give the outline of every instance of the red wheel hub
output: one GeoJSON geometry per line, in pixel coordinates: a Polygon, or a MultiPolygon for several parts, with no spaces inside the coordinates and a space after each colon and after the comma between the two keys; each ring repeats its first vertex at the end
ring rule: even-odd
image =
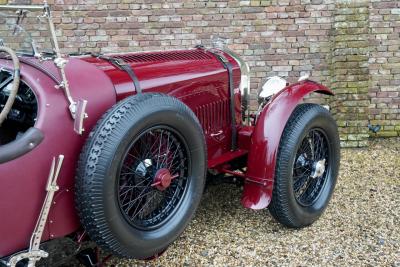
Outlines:
{"type": "Polygon", "coordinates": [[[154,178],[154,183],[151,185],[157,188],[158,190],[163,191],[169,187],[173,179],[177,178],[180,175],[176,175],[172,176],[169,170],[165,168],[162,168],[157,171],[154,178]]]}

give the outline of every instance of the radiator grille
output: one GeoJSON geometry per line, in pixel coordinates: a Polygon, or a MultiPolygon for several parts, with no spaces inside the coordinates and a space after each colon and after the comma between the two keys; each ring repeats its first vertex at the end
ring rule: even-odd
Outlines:
{"type": "Polygon", "coordinates": [[[206,134],[212,133],[220,129],[229,125],[229,121],[230,117],[229,115],[230,111],[229,106],[229,100],[223,100],[214,102],[200,106],[195,109],[195,113],[199,120],[202,126],[205,133],[206,134]]]}
{"type": "Polygon", "coordinates": [[[201,50],[186,50],[184,51],[164,51],[156,52],[140,53],[121,55],[117,55],[113,57],[116,58],[122,59],[126,62],[134,63],[147,62],[163,61],[196,60],[207,60],[213,58],[201,50]]]}

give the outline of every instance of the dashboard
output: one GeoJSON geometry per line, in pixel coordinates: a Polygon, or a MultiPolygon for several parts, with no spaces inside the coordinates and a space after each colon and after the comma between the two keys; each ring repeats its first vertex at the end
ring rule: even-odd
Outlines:
{"type": "MultiPolygon", "coordinates": [[[[10,112],[7,117],[2,128],[13,128],[16,133],[17,134],[25,132],[29,128],[34,126],[36,121],[37,116],[38,108],[37,98],[32,89],[21,79],[17,96],[10,112]]],[[[11,72],[7,70],[2,69],[0,72],[0,110],[3,109],[12,88],[13,76],[11,72]]]]}

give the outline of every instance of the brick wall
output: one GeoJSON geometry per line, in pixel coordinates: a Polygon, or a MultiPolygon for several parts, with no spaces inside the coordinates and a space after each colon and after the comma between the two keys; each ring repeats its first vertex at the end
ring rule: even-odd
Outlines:
{"type": "Polygon", "coordinates": [[[368,134],[369,104],[370,102],[368,94],[369,88],[369,66],[368,62],[370,50],[369,41],[369,26],[368,22],[369,14],[369,1],[336,1],[335,6],[333,28],[332,34],[333,38],[332,43],[331,80],[332,82],[331,87],[335,91],[336,95],[333,105],[333,111],[340,127],[339,129],[343,146],[366,146],[368,141],[369,132],[368,134]]]}
{"type": "MultiPolygon", "coordinates": [[[[313,96],[306,101],[315,102],[326,102],[331,105],[332,110],[338,121],[343,145],[352,146],[365,146],[370,134],[367,127],[368,123],[383,125],[377,136],[400,136],[400,52],[399,48],[400,18],[400,1],[354,0],[280,0],[242,1],[208,0],[193,1],[183,0],[141,0],[137,1],[95,0],[54,0],[49,2],[52,6],[60,40],[64,52],[115,52],[194,47],[198,44],[208,45],[212,35],[219,35],[229,39],[229,46],[243,56],[250,65],[252,72],[252,107],[256,108],[256,94],[265,78],[272,75],[280,75],[292,82],[296,81],[301,74],[310,73],[312,78],[332,88],[337,94],[335,98],[326,99],[313,96]]],[[[41,3],[41,0],[13,0],[9,2],[36,3],[41,3]]]]}
{"type": "Polygon", "coordinates": [[[370,3],[370,14],[369,18],[370,34],[370,49],[369,68],[371,77],[369,95],[371,100],[370,107],[370,118],[372,124],[378,124],[383,126],[383,130],[377,133],[377,136],[396,136],[400,135],[400,1],[374,1],[370,3]]]}

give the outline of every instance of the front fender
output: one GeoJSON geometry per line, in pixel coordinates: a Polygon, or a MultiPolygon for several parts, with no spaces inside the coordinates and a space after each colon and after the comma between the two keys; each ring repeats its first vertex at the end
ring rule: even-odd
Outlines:
{"type": "Polygon", "coordinates": [[[260,114],[257,121],[252,135],[247,167],[246,180],[242,197],[242,203],[244,207],[254,209],[262,209],[267,207],[271,201],[274,182],[276,161],[280,140],[287,122],[293,111],[305,96],[313,92],[329,95],[333,95],[333,92],[324,86],[312,81],[307,80],[288,86],[275,96],[264,108],[260,114]]]}

